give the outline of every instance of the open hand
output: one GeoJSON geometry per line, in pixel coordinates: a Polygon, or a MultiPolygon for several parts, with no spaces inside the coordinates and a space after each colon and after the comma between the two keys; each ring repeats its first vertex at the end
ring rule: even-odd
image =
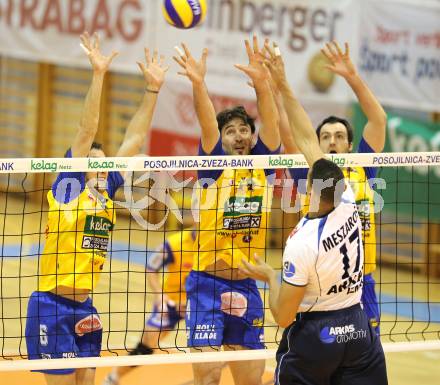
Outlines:
{"type": "Polygon", "coordinates": [[[183,71],[177,73],[180,75],[185,76],[193,83],[199,84],[204,82],[204,80],[207,70],[206,66],[206,62],[208,54],[208,49],[206,48],[203,49],[201,59],[198,61],[192,56],[187,46],[182,42],[182,47],[184,51],[182,55],[178,56],[173,56],[173,59],[179,64],[183,71]]]}
{"type": "Polygon", "coordinates": [[[252,81],[255,87],[257,83],[268,80],[269,76],[268,70],[264,64],[264,54],[259,48],[258,40],[255,34],[253,37],[253,45],[252,49],[250,43],[246,38],[245,43],[246,50],[249,59],[249,63],[247,66],[239,64],[236,64],[235,67],[247,74],[252,81]]]}
{"type": "Polygon", "coordinates": [[[164,83],[165,75],[169,68],[169,66],[164,65],[165,58],[162,54],[158,58],[158,51],[155,49],[152,57],[150,54],[150,50],[147,48],[145,48],[145,60],[146,64],[141,62],[137,62],[137,63],[143,74],[147,85],[147,89],[153,91],[159,91],[163,83],[164,83]]]}
{"type": "Polygon", "coordinates": [[[113,59],[118,55],[118,51],[112,51],[111,56],[104,56],[100,51],[100,41],[99,36],[96,32],[93,36],[94,42],[87,31],[80,35],[81,46],[88,56],[93,69],[95,72],[104,73],[107,71],[113,59]]]}
{"type": "Polygon", "coordinates": [[[324,67],[331,71],[345,78],[346,79],[353,76],[357,75],[356,69],[350,58],[349,49],[348,43],[345,43],[345,51],[344,53],[336,41],[331,42],[326,44],[326,48],[320,50],[326,57],[330,63],[324,67]]]}
{"type": "MultiPolygon", "coordinates": [[[[278,45],[274,41],[271,47],[267,38],[266,39],[263,52],[265,57],[265,65],[269,70],[271,79],[276,87],[277,89],[282,82],[286,80],[285,68],[283,59],[280,53],[278,45]]],[[[272,85],[272,89],[274,88],[272,85]]]]}

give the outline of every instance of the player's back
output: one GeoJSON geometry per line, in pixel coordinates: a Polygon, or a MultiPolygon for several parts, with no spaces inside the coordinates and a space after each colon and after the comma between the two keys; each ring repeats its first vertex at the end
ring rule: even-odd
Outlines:
{"type": "Polygon", "coordinates": [[[300,221],[287,242],[284,261],[284,272],[283,277],[287,282],[298,285],[307,285],[305,295],[299,309],[300,312],[311,311],[324,311],[340,309],[351,306],[360,302],[363,279],[362,267],[363,263],[362,230],[361,224],[351,188],[348,185],[343,195],[342,202],[326,215],[321,217],[310,219],[306,216],[300,221]]]}

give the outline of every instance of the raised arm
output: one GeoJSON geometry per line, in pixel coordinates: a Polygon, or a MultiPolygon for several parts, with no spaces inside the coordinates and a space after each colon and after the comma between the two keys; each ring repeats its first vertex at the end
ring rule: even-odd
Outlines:
{"type": "Polygon", "coordinates": [[[324,157],[324,154],[320,148],[317,137],[310,119],[298,99],[296,98],[287,81],[284,67],[284,63],[280,54],[278,46],[271,47],[267,43],[266,48],[269,58],[264,62],[270,71],[272,77],[282,96],[286,113],[289,121],[290,129],[293,139],[300,151],[304,155],[309,166],[313,165],[315,161],[324,157]]]}
{"type": "Polygon", "coordinates": [[[285,109],[282,95],[280,91],[275,83],[271,77],[271,87],[276,106],[278,111],[279,117],[279,132],[281,141],[284,147],[285,154],[296,154],[300,152],[294,140],[291,129],[287,113],[285,109]]]}
{"type": "Polygon", "coordinates": [[[81,45],[89,58],[93,72],[92,81],[86,97],[84,106],[76,135],[72,144],[71,149],[73,157],[84,157],[88,156],[92,144],[96,135],[98,128],[102,89],[105,75],[113,59],[118,53],[114,52],[108,57],[101,54],[99,36],[95,33],[93,42],[89,35],[86,31],[85,33],[80,36],[81,41],[81,45]]]}
{"type": "Polygon", "coordinates": [[[183,51],[179,57],[175,56],[173,58],[182,68],[180,75],[185,76],[192,82],[193,92],[194,106],[199,123],[201,127],[201,144],[204,152],[208,154],[212,152],[220,137],[215,109],[209,96],[205,82],[206,70],[206,63],[208,52],[206,48],[203,50],[201,59],[198,61],[194,58],[186,45],[182,43],[183,51]]]}
{"type": "Polygon", "coordinates": [[[387,119],[386,114],[380,103],[358,73],[350,58],[348,43],[345,43],[345,52],[343,52],[337,43],[333,42],[332,44],[326,44],[326,49],[321,49],[322,53],[326,56],[330,63],[326,67],[333,72],[343,77],[352,89],[358,100],[362,110],[367,117],[368,121],[364,128],[363,137],[370,146],[376,152],[381,152],[385,146],[386,126],[387,119]]]}
{"type": "Polygon", "coordinates": [[[145,54],[146,64],[139,62],[137,63],[145,79],[145,90],[141,104],[129,124],[126,131],[123,142],[116,156],[133,156],[139,154],[142,146],[145,142],[147,132],[150,128],[157,100],[158,94],[164,81],[166,71],[169,69],[164,64],[164,56],[158,57],[158,53],[156,49],[151,58],[149,49],[145,49],[145,54]]]}
{"type": "Polygon", "coordinates": [[[253,35],[253,48],[251,48],[249,40],[245,40],[245,45],[249,61],[247,66],[237,64],[234,66],[247,74],[251,80],[256,93],[257,101],[257,107],[262,124],[259,131],[259,135],[264,144],[271,150],[276,150],[280,144],[279,130],[278,129],[279,117],[274,98],[271,90],[269,81],[270,75],[268,71],[264,66],[261,53],[259,49],[257,37],[253,35]]]}

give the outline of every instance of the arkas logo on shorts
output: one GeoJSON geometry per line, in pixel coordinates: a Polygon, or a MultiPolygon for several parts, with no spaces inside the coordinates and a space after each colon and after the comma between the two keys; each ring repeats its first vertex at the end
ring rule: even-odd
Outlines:
{"type": "Polygon", "coordinates": [[[75,328],[75,332],[78,336],[82,336],[87,333],[89,333],[103,329],[102,328],[102,323],[98,315],[96,314],[91,314],[82,319],[76,323],[75,328]]]}
{"type": "Polygon", "coordinates": [[[367,330],[357,330],[353,324],[348,325],[332,327],[325,327],[321,330],[320,334],[320,338],[323,343],[328,344],[334,343],[335,341],[339,344],[340,343],[345,343],[350,341],[359,339],[366,338],[367,334],[367,330]]]}

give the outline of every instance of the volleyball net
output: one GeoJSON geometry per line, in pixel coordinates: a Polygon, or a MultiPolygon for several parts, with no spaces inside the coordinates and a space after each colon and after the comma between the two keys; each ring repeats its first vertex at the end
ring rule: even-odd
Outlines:
{"type": "MultiPolygon", "coordinates": [[[[270,156],[94,158],[2,159],[0,163],[0,353],[0,370],[14,370],[77,367],[220,361],[272,358],[284,331],[275,324],[269,309],[267,286],[258,281],[257,285],[262,301],[262,317],[252,321],[254,326],[263,328],[265,349],[229,352],[214,348],[211,354],[189,352],[184,314],[186,306],[185,280],[194,263],[199,264],[202,257],[190,239],[204,231],[203,237],[221,237],[223,231],[233,231],[236,244],[250,252],[256,252],[280,273],[282,266],[282,254],[286,239],[302,215],[303,200],[286,169],[304,168],[306,164],[301,155],[270,156]],[[81,249],[100,250],[96,269],[100,279],[90,294],[102,325],[101,358],[75,358],[68,354],[60,361],[42,353],[41,360],[27,361],[26,332],[28,302],[31,294],[41,288],[44,281],[43,255],[47,254],[46,238],[63,231],[62,221],[48,228],[48,216],[63,213],[65,220],[74,220],[81,209],[87,211],[83,227],[70,232],[72,237],[81,238],[81,249]],[[60,172],[123,172],[126,179],[114,196],[112,208],[105,200],[94,200],[93,194],[77,205],[49,207],[47,196],[60,172]],[[158,339],[154,350],[167,355],[127,356],[146,332],[158,339]],[[260,199],[255,191],[260,188],[257,170],[274,170],[274,176],[260,199]],[[214,218],[221,212],[222,228],[201,228],[198,224],[205,210],[214,218]],[[223,172],[229,178],[224,186],[212,185],[199,175],[218,175],[223,172]],[[109,215],[114,213],[118,219],[114,225],[95,214],[98,205],[109,215]],[[169,324],[170,313],[165,310],[171,302],[179,319],[169,324]],[[251,169],[251,178],[236,178],[237,174],[251,169]]],[[[328,156],[338,165],[355,173],[358,167],[375,167],[378,175],[368,182],[374,192],[374,213],[369,213],[368,199],[358,201],[360,211],[364,216],[366,229],[375,233],[374,247],[377,263],[373,275],[376,281],[376,293],[381,314],[380,333],[386,351],[427,350],[440,349],[440,152],[426,153],[338,154],[328,156]]],[[[57,264],[66,263],[74,271],[63,271],[64,275],[82,274],[73,260],[67,263],[62,254],[69,254],[62,237],[51,252],[57,264]]],[[[231,317],[247,310],[231,304],[221,309],[231,317]]],[[[36,337],[43,345],[50,338],[63,338],[48,334],[43,326],[36,337]]],[[[211,255],[228,252],[215,240],[211,255]]],[[[85,327],[93,328],[95,317],[92,312],[85,327]]],[[[351,182],[355,191],[365,186],[351,182]]],[[[79,250],[72,258],[81,258],[79,250]]],[[[213,330],[199,330],[207,334],[213,330]]],[[[83,330],[75,330],[79,336],[83,330]]]]}

